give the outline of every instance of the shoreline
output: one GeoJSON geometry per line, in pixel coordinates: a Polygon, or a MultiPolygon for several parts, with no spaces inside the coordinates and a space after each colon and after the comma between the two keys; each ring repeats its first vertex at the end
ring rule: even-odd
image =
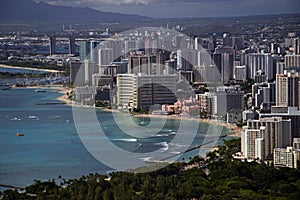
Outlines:
{"type": "Polygon", "coordinates": [[[14,66],[2,64],[0,64],[0,68],[1,67],[9,69],[22,69],[36,71],[48,72],[53,73],[59,73],[63,72],[63,71],[48,69],[42,69],[34,68],[26,67],[14,66]]]}
{"type": "Polygon", "coordinates": [[[169,119],[180,120],[189,120],[196,121],[201,123],[205,123],[211,125],[223,126],[223,127],[227,128],[228,132],[227,136],[241,137],[241,135],[240,133],[242,129],[236,125],[232,124],[229,124],[225,122],[221,122],[216,120],[207,119],[195,118],[184,117],[173,115],[162,115],[144,114],[139,114],[134,116],[139,117],[149,117],[169,119]]]}
{"type": "MultiPolygon", "coordinates": [[[[208,119],[196,118],[190,118],[185,116],[171,115],[164,115],[144,114],[136,114],[135,117],[143,117],[167,119],[182,120],[190,120],[197,121],[203,123],[205,123],[211,125],[223,126],[223,127],[227,128],[228,132],[227,136],[240,137],[241,137],[241,132],[242,128],[234,124],[229,124],[225,122],[221,122],[217,120],[208,119]]],[[[27,88],[33,88],[37,89],[41,88],[48,88],[52,89],[57,90],[58,93],[63,94],[59,97],[55,99],[64,102],[66,106],[81,106],[83,105],[78,105],[73,103],[73,101],[69,99],[67,93],[71,93],[72,89],[73,88],[65,87],[62,85],[39,85],[41,86],[36,86],[24,87],[27,88]]],[[[89,107],[99,109],[108,112],[122,112],[122,110],[114,109],[110,109],[103,107],[83,106],[84,107],[89,107]]]]}
{"type": "Polygon", "coordinates": [[[72,88],[66,87],[62,85],[38,85],[34,86],[18,87],[12,87],[15,89],[51,89],[55,90],[62,95],[54,99],[57,100],[64,102],[66,106],[72,106],[74,105],[72,100],[68,99],[68,97],[67,93],[70,93],[72,90],[72,88]]]}
{"type": "MultiPolygon", "coordinates": [[[[136,114],[135,117],[143,117],[167,119],[182,120],[191,120],[212,125],[222,126],[228,129],[228,133],[227,136],[240,137],[241,137],[241,132],[242,128],[234,124],[229,124],[225,122],[221,122],[216,120],[207,119],[195,118],[191,118],[182,116],[172,115],[163,115],[145,114],[136,114]]],[[[100,109],[104,111],[111,112],[122,112],[122,111],[117,109],[99,108],[100,109]]]]}
{"type": "Polygon", "coordinates": [[[55,99],[63,102],[64,102],[66,106],[74,106],[73,101],[68,98],[69,96],[66,94],[69,93],[72,91],[72,88],[65,87],[61,87],[55,88],[55,87],[52,89],[56,89],[58,92],[59,93],[63,95],[55,99]]]}

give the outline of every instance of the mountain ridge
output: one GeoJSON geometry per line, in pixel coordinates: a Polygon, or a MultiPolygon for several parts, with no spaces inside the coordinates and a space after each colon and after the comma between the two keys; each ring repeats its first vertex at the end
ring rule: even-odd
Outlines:
{"type": "Polygon", "coordinates": [[[41,1],[40,2],[36,2],[32,0],[2,0],[2,5],[0,9],[0,22],[12,23],[16,22],[25,23],[38,23],[61,22],[70,22],[74,23],[89,22],[110,23],[114,22],[139,21],[147,21],[152,18],[133,14],[125,14],[109,12],[101,11],[86,7],[75,7],[61,6],[51,5],[41,1]]]}

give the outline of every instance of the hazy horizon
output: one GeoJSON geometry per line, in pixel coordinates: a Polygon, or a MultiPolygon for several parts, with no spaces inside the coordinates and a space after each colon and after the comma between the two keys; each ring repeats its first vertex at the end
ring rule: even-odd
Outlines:
{"type": "Polygon", "coordinates": [[[294,0],[288,0],[284,1],[280,0],[263,0],[265,1],[257,0],[188,0],[183,2],[179,0],[114,0],[116,1],[110,0],[35,0],[38,1],[42,1],[49,4],[56,5],[61,5],[75,7],[87,7],[106,12],[114,12],[128,14],[135,14],[155,18],[187,18],[216,17],[244,16],[259,15],[282,14],[299,13],[300,1],[294,0]]]}

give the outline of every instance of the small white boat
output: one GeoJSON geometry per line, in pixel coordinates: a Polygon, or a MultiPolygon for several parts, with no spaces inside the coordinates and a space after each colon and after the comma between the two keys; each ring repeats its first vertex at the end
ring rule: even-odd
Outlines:
{"type": "Polygon", "coordinates": [[[16,121],[20,121],[22,119],[15,117],[9,120],[16,121]]]}
{"type": "Polygon", "coordinates": [[[33,115],[29,115],[29,117],[27,118],[32,119],[38,119],[38,117],[33,115]]]}

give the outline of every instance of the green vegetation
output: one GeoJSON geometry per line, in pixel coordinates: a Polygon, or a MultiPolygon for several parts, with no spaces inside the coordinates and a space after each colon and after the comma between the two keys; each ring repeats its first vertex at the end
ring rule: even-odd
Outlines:
{"type": "Polygon", "coordinates": [[[22,61],[24,62],[16,61],[8,61],[4,63],[6,65],[22,67],[34,68],[41,69],[49,69],[53,70],[66,71],[64,72],[69,73],[69,65],[65,64],[63,66],[59,66],[55,64],[41,62],[39,61],[22,61]]]}
{"type": "Polygon", "coordinates": [[[101,199],[105,200],[112,199],[170,199],[290,199],[299,199],[300,193],[300,170],[283,168],[279,169],[261,163],[251,162],[232,161],[232,154],[240,150],[240,143],[238,139],[228,141],[224,141],[225,146],[220,147],[216,150],[207,154],[207,159],[196,157],[192,159],[189,163],[177,162],[157,171],[146,173],[115,172],[110,174],[110,180],[106,175],[92,174],[87,176],[83,176],[79,179],[66,180],[62,180],[59,187],[53,180],[45,182],[36,181],[36,183],[26,188],[26,193],[21,193],[11,190],[7,190],[3,192],[3,199],[63,199],[101,199]]]}
{"type": "Polygon", "coordinates": [[[26,74],[20,73],[14,73],[4,72],[0,72],[0,78],[4,79],[5,78],[39,78],[48,76],[45,74],[47,73],[40,74],[36,74],[30,73],[26,74]]]}
{"type": "Polygon", "coordinates": [[[133,108],[133,110],[130,109],[129,112],[134,115],[143,114],[150,114],[150,111],[146,109],[139,109],[133,108]]]}
{"type": "Polygon", "coordinates": [[[108,101],[103,101],[97,100],[95,104],[96,107],[100,107],[111,108],[111,103],[108,101]]]}

